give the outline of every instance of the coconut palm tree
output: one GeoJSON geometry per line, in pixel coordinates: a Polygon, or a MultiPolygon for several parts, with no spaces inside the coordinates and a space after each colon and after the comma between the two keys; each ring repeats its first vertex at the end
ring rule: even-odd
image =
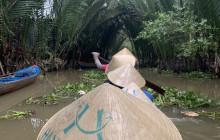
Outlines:
{"type": "Polygon", "coordinates": [[[5,55],[1,55],[0,59],[3,60],[4,57],[4,63],[6,67],[7,71],[8,71],[7,67],[10,63],[15,66],[15,64],[10,62],[12,62],[17,61],[16,64],[22,57],[22,53],[26,46],[24,46],[26,43],[30,29],[33,25],[36,20],[36,15],[40,15],[42,11],[43,7],[44,0],[36,1],[32,0],[26,1],[28,0],[9,0],[5,1],[0,1],[0,21],[1,30],[0,34],[1,40],[1,46],[0,51],[3,53],[0,53],[5,55]],[[10,60],[14,59],[14,61],[10,60]]]}
{"type": "MultiPolygon", "coordinates": [[[[44,59],[46,54],[57,57],[67,60],[72,63],[80,57],[82,58],[88,55],[92,51],[99,51],[106,57],[110,54],[114,54],[125,40],[129,40],[133,47],[134,53],[136,53],[142,65],[146,65],[154,62],[155,65],[157,53],[160,53],[160,50],[155,50],[148,41],[138,40],[134,40],[143,28],[142,22],[156,19],[155,13],[159,11],[163,11],[165,12],[173,10],[173,5],[175,4],[181,7],[187,7],[196,9],[194,14],[200,18],[207,18],[213,26],[219,27],[219,12],[218,8],[219,4],[218,0],[166,0],[167,1],[161,0],[58,0],[49,2],[50,11],[45,15],[45,2],[48,0],[41,0],[37,1],[31,0],[12,0],[4,1],[0,0],[1,8],[0,15],[1,37],[1,53],[6,48],[6,44],[13,45],[17,49],[20,43],[26,54],[36,54],[36,58],[44,59]],[[203,9],[207,9],[205,13],[203,9]]],[[[1,60],[4,58],[1,55],[1,60]]]]}

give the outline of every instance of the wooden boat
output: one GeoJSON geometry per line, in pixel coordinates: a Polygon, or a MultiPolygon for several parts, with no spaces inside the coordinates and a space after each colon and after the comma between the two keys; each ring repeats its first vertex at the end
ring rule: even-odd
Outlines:
{"type": "Polygon", "coordinates": [[[28,85],[35,82],[37,78],[38,74],[39,76],[40,71],[37,65],[33,65],[33,66],[28,67],[24,69],[17,71],[13,73],[2,75],[0,75],[0,95],[13,91],[28,85]]]}
{"type": "Polygon", "coordinates": [[[95,63],[91,63],[79,61],[77,61],[81,69],[82,67],[82,69],[89,68],[96,68],[96,67],[95,63]]]}

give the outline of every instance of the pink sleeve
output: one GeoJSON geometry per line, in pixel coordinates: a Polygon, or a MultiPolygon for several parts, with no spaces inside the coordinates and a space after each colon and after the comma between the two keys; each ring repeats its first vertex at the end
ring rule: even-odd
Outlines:
{"type": "Polygon", "coordinates": [[[108,65],[109,64],[105,64],[102,69],[104,71],[105,71],[108,65]]]}

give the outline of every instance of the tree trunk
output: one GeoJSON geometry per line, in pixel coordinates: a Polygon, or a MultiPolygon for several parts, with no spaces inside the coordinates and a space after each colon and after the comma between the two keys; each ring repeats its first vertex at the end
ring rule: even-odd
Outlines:
{"type": "Polygon", "coordinates": [[[1,61],[0,62],[0,66],[3,76],[5,74],[3,69],[1,61]]]}

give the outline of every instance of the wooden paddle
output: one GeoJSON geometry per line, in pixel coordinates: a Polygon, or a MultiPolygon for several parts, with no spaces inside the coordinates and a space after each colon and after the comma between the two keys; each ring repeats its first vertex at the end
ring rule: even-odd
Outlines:
{"type": "Polygon", "coordinates": [[[161,94],[164,95],[165,91],[165,90],[156,85],[149,81],[145,79],[146,83],[145,86],[146,86],[161,94]]]}
{"type": "Polygon", "coordinates": [[[8,74],[0,75],[0,79],[2,79],[8,76],[13,75],[10,77],[23,77],[25,76],[14,75],[17,74],[24,74],[22,73],[10,73],[8,74]]]}
{"type": "Polygon", "coordinates": [[[98,58],[108,64],[109,62],[109,61],[99,56],[98,58]]]}
{"type": "Polygon", "coordinates": [[[1,75],[0,74],[0,78],[12,75],[14,75],[14,77],[23,77],[23,74],[22,76],[16,75],[14,74],[22,74],[27,73],[32,71],[27,71],[25,72],[15,72],[7,74],[1,75]]]}
{"type": "Polygon", "coordinates": [[[0,79],[2,77],[10,76],[8,75],[13,75],[15,73],[12,73],[8,74],[0,75],[0,79]]]}
{"type": "MultiPolygon", "coordinates": [[[[145,86],[146,86],[161,94],[164,95],[165,91],[165,90],[160,87],[145,79],[146,83],[145,86]]],[[[103,58],[99,56],[99,59],[107,63],[109,63],[109,61],[108,61],[103,58]]]]}
{"type": "Polygon", "coordinates": [[[20,73],[14,72],[15,73],[3,74],[5,75],[0,75],[0,79],[2,79],[8,76],[12,75],[12,77],[25,77],[27,76],[19,75],[14,75],[17,74],[22,74],[24,73],[20,73]]]}

